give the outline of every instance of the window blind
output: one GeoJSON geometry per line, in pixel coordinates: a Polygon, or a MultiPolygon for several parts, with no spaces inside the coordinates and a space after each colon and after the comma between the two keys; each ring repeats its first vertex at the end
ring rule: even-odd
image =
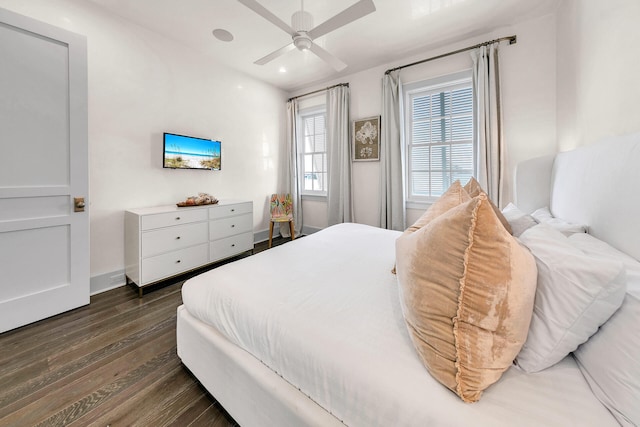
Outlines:
{"type": "Polygon", "coordinates": [[[427,200],[441,195],[456,179],[465,184],[474,173],[473,126],[473,93],[470,79],[462,81],[434,86],[427,86],[409,92],[406,99],[407,129],[405,136],[407,144],[408,163],[408,200],[427,200]]]}

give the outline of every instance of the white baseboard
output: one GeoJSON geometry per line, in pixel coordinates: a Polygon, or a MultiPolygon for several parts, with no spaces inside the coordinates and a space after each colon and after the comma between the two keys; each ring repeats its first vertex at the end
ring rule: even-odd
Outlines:
{"type": "Polygon", "coordinates": [[[254,233],[254,244],[266,241],[268,240],[269,232],[268,228],[264,230],[260,231],[254,233]]]}
{"type": "Polygon", "coordinates": [[[119,270],[91,277],[90,280],[90,295],[98,294],[119,287],[124,286],[126,283],[125,270],[119,270]]]}
{"type": "Polygon", "coordinates": [[[319,231],[323,229],[323,228],[309,226],[305,226],[303,225],[302,235],[307,235],[312,234],[319,231]]]}

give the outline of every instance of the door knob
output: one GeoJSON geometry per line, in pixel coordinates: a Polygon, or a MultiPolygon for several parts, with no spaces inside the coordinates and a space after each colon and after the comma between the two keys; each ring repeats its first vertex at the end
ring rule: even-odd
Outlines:
{"type": "Polygon", "coordinates": [[[85,210],[85,201],[84,197],[75,197],[74,200],[74,212],[84,212],[85,210]]]}

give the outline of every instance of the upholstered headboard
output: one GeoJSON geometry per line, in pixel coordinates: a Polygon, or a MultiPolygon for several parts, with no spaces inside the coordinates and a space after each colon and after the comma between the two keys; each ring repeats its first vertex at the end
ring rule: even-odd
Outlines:
{"type": "Polygon", "coordinates": [[[527,160],[518,164],[515,173],[515,186],[514,203],[524,212],[530,213],[539,208],[549,206],[550,200],[552,170],[555,157],[555,155],[540,157],[527,160]]]}
{"type": "Polygon", "coordinates": [[[516,184],[515,204],[523,211],[529,212],[541,207],[548,206],[554,216],[575,223],[584,224],[589,227],[589,233],[637,259],[640,259],[640,133],[613,137],[592,145],[550,156],[525,161],[518,165],[515,176],[516,184]]]}

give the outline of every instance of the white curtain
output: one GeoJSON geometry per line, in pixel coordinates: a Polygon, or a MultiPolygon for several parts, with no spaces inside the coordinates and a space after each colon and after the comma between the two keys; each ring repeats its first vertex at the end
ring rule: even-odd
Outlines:
{"type": "MultiPolygon", "coordinates": [[[[294,99],[287,102],[286,129],[286,143],[284,161],[280,170],[281,172],[279,180],[279,193],[290,193],[293,201],[293,210],[295,233],[297,235],[301,234],[303,224],[302,205],[298,163],[297,126],[298,105],[297,100],[294,99]]],[[[284,237],[290,237],[289,222],[284,223],[280,223],[280,234],[284,237]]]]}
{"type": "Polygon", "coordinates": [[[473,72],[473,87],[475,99],[475,129],[474,136],[476,140],[474,146],[476,150],[476,177],[481,186],[486,190],[489,197],[497,206],[501,207],[503,200],[504,154],[504,145],[502,129],[501,92],[500,85],[498,43],[493,43],[474,50],[471,54],[474,63],[473,72]]]}
{"type": "Polygon", "coordinates": [[[328,174],[327,205],[329,226],[340,223],[353,221],[353,208],[351,188],[352,177],[350,147],[350,119],[349,115],[350,97],[349,86],[338,86],[327,91],[327,122],[326,126],[327,140],[328,174]]]}
{"type": "Polygon", "coordinates": [[[380,152],[380,224],[381,228],[403,231],[406,227],[406,216],[403,163],[403,150],[401,134],[402,130],[401,113],[402,101],[401,97],[402,87],[398,70],[384,75],[383,81],[380,152]]]}

